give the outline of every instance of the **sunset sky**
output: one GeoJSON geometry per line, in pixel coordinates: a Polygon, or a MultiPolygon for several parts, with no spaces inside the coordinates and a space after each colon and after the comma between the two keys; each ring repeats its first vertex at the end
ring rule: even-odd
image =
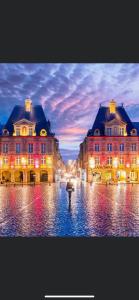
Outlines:
{"type": "Polygon", "coordinates": [[[87,132],[92,126],[100,103],[103,105],[107,105],[110,99],[115,99],[119,105],[123,103],[130,117],[135,121],[139,121],[139,64],[99,64],[92,63],[88,64],[78,63],[44,63],[26,64],[22,63],[16,64],[4,64],[0,63],[0,121],[3,125],[9,116],[14,106],[18,104],[23,105],[25,98],[31,98],[34,104],[42,104],[47,118],[51,120],[52,131],[55,132],[57,138],[59,139],[61,152],[64,160],[71,159],[76,159],[79,151],[79,145],[84,138],[87,132]]]}

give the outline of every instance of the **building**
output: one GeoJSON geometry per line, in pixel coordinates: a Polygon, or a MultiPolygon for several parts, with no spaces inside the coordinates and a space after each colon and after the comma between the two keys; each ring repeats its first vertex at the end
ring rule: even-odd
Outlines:
{"type": "Polygon", "coordinates": [[[38,183],[43,182],[55,182],[55,175],[58,163],[60,159],[59,147],[59,143],[55,136],[51,131],[51,126],[50,121],[46,119],[43,109],[41,105],[37,105],[33,106],[31,99],[26,99],[24,106],[16,105],[13,110],[6,124],[1,128],[0,137],[0,182],[6,182],[17,183],[21,182],[26,183],[34,182],[38,183]]]}
{"type": "Polygon", "coordinates": [[[123,105],[117,106],[115,101],[111,100],[108,107],[100,106],[96,118],[92,127],[88,132],[83,142],[80,146],[80,149],[78,157],[78,165],[82,179],[83,179],[89,182],[106,182],[110,181],[119,182],[139,182],[139,122],[132,122],[129,117],[123,105]]]}

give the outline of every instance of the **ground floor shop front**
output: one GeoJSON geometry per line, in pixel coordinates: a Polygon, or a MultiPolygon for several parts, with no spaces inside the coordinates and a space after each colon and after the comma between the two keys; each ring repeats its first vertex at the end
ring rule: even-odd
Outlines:
{"type": "Polygon", "coordinates": [[[139,182],[139,170],[129,169],[131,170],[123,169],[116,169],[118,170],[112,169],[103,169],[99,168],[101,169],[88,169],[87,172],[87,181],[90,182],[112,182],[110,181],[115,182],[139,182]]]}
{"type": "Polygon", "coordinates": [[[32,183],[49,182],[54,182],[54,173],[53,169],[49,169],[35,170],[36,169],[26,170],[21,169],[17,170],[12,170],[8,169],[10,170],[0,170],[0,183],[24,183],[24,184],[28,183],[32,183]]]}

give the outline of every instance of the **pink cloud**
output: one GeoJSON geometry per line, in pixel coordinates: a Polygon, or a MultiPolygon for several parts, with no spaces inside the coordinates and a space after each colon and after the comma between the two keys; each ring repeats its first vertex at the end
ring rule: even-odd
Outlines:
{"type": "Polygon", "coordinates": [[[80,134],[85,134],[86,133],[86,129],[77,127],[74,127],[70,128],[63,128],[59,129],[59,132],[63,134],[70,134],[68,135],[73,134],[77,135],[80,134]]]}

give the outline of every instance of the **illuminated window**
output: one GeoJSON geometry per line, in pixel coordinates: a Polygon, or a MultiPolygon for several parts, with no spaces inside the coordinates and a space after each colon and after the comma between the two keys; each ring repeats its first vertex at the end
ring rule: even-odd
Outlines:
{"type": "Polygon", "coordinates": [[[95,157],[95,166],[99,166],[100,164],[100,158],[99,157],[95,157]]]}
{"type": "Polygon", "coordinates": [[[112,144],[107,144],[107,151],[112,151],[112,144]]]}
{"type": "Polygon", "coordinates": [[[31,126],[29,129],[29,136],[32,136],[33,134],[33,128],[31,126]]]}
{"type": "Polygon", "coordinates": [[[18,142],[16,145],[16,153],[20,153],[20,144],[18,142]]]}
{"type": "Polygon", "coordinates": [[[41,164],[44,165],[46,164],[46,160],[45,156],[42,156],[41,160],[41,164]]]}
{"type": "Polygon", "coordinates": [[[112,157],[108,157],[107,159],[107,163],[108,165],[112,165],[112,157]]]}
{"type": "Polygon", "coordinates": [[[131,145],[131,151],[136,151],[136,144],[135,143],[131,145]]]}
{"type": "Polygon", "coordinates": [[[3,153],[8,153],[8,144],[6,143],[4,144],[3,145],[3,153]]]}
{"type": "Polygon", "coordinates": [[[100,148],[99,149],[99,144],[95,144],[95,151],[98,152],[99,152],[100,148]]]}
{"type": "Polygon", "coordinates": [[[16,165],[20,165],[21,163],[21,158],[20,157],[16,157],[16,165]]]}
{"type": "Polygon", "coordinates": [[[8,165],[8,158],[6,157],[3,158],[3,163],[4,165],[8,165]]]}
{"type": "Polygon", "coordinates": [[[27,135],[27,127],[25,126],[23,126],[22,131],[22,135],[25,136],[27,135]]]}
{"type": "Polygon", "coordinates": [[[137,164],[137,159],[138,158],[134,157],[132,159],[132,164],[135,165],[137,164]]]}
{"type": "Polygon", "coordinates": [[[34,160],[30,155],[28,158],[28,165],[33,165],[34,164],[34,160]]]}
{"type": "Polygon", "coordinates": [[[124,144],[122,144],[124,143],[120,144],[120,151],[124,151],[124,144]]]}
{"type": "Polygon", "coordinates": [[[122,127],[120,127],[120,136],[124,136],[124,128],[122,127]]]}
{"type": "Polygon", "coordinates": [[[28,153],[33,153],[33,145],[34,144],[30,143],[28,145],[28,153]]]}
{"type": "Polygon", "coordinates": [[[47,134],[46,130],[44,129],[43,128],[40,132],[40,136],[46,136],[47,134]]]}
{"type": "Polygon", "coordinates": [[[41,153],[46,153],[46,144],[42,143],[44,144],[41,144],[41,153]]]}
{"type": "Polygon", "coordinates": [[[111,136],[112,134],[112,128],[107,128],[106,135],[111,136]]]}
{"type": "Polygon", "coordinates": [[[16,128],[16,136],[20,136],[20,128],[16,128]]]}
{"type": "Polygon", "coordinates": [[[122,165],[124,164],[124,159],[125,158],[121,157],[119,159],[119,164],[122,165]]]}

